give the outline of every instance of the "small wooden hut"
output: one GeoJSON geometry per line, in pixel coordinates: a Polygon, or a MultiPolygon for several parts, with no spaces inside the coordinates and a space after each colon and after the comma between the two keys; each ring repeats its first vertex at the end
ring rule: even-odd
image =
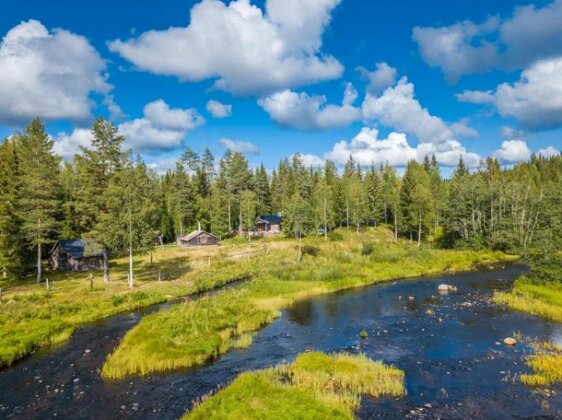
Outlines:
{"type": "Polygon", "coordinates": [[[177,238],[177,243],[179,246],[186,247],[215,246],[218,246],[220,241],[219,238],[205,231],[201,230],[197,230],[187,235],[177,238]]]}
{"type": "Polygon", "coordinates": [[[81,271],[98,270],[103,269],[103,248],[98,244],[91,242],[87,242],[81,239],[72,239],[70,240],[58,240],[52,249],[50,255],[50,266],[55,270],[80,272],[81,271]]]}
{"type": "Polygon", "coordinates": [[[272,234],[277,234],[281,232],[281,227],[282,217],[279,215],[260,215],[256,220],[255,229],[256,235],[260,236],[272,234]]]}

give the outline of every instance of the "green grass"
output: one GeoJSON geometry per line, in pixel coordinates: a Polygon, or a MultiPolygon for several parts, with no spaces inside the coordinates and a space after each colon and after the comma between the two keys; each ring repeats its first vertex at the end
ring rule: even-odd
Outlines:
{"type": "MultiPolygon", "coordinates": [[[[136,285],[134,290],[128,289],[125,278],[128,266],[126,258],[112,260],[110,271],[112,282],[104,285],[100,273],[95,273],[94,289],[90,290],[87,273],[47,273],[52,288],[48,292],[44,285],[37,285],[32,281],[4,280],[3,285],[3,302],[0,306],[0,367],[8,365],[40,348],[65,341],[70,337],[77,326],[123,312],[127,312],[179,297],[219,287],[237,279],[252,275],[255,261],[240,260],[234,261],[223,259],[220,254],[233,251],[230,247],[192,250],[172,246],[157,249],[154,254],[154,264],[150,266],[148,256],[135,257],[136,285]],[[161,282],[156,281],[158,269],[170,275],[161,282]],[[208,268],[205,253],[212,256],[212,265],[208,268]],[[202,258],[204,263],[199,266],[195,263],[202,258]]],[[[246,251],[247,245],[235,250],[246,251]]]]}
{"type": "Polygon", "coordinates": [[[531,343],[535,349],[536,353],[526,358],[526,364],[533,370],[533,374],[525,374],[520,376],[521,382],[528,386],[540,388],[548,387],[557,384],[562,384],[562,348],[554,343],[545,342],[547,343],[531,343]]]}
{"type": "Polygon", "coordinates": [[[404,374],[401,370],[370,360],[363,355],[355,356],[344,354],[329,355],[317,352],[300,354],[293,364],[281,366],[263,371],[242,374],[229,385],[216,394],[205,399],[183,418],[186,419],[319,419],[323,418],[352,419],[360,403],[361,395],[365,394],[373,397],[388,396],[398,397],[405,394],[404,381],[404,374]]]}
{"type": "Polygon", "coordinates": [[[256,262],[254,280],[238,288],[222,292],[218,295],[176,305],[169,310],[145,316],[138,325],[128,332],[118,347],[108,358],[102,369],[103,376],[108,379],[118,379],[133,375],[142,375],[194,366],[213,359],[227,352],[231,347],[249,346],[252,341],[245,337],[244,343],[239,343],[239,337],[252,334],[278,317],[281,310],[298,300],[391,279],[473,269],[476,267],[513,259],[501,253],[462,251],[450,251],[426,249],[419,250],[404,243],[397,244],[381,236],[381,232],[376,230],[371,233],[357,235],[344,231],[340,233],[343,239],[335,242],[309,238],[308,243],[320,249],[316,256],[306,256],[301,263],[295,263],[296,243],[283,240],[283,246],[266,260],[256,262]],[[363,255],[361,242],[366,240],[374,243],[374,251],[369,255],[363,255]]]}
{"type": "Polygon", "coordinates": [[[558,256],[554,256],[549,259],[537,262],[533,266],[530,272],[516,280],[513,290],[509,293],[501,292],[494,293],[494,301],[499,304],[504,304],[515,310],[528,313],[558,322],[562,322],[562,258],[558,256]]]}

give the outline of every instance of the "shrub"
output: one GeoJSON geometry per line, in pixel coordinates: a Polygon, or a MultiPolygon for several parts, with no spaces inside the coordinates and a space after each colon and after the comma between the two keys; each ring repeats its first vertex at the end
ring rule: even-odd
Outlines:
{"type": "Polygon", "coordinates": [[[342,234],[340,232],[334,231],[329,233],[328,237],[330,241],[334,242],[338,241],[342,241],[344,239],[342,234]]]}
{"type": "Polygon", "coordinates": [[[303,255],[309,255],[314,257],[318,256],[320,252],[319,248],[311,245],[305,245],[302,250],[303,255]]]}
{"type": "Polygon", "coordinates": [[[111,303],[112,301],[113,306],[118,306],[125,302],[126,301],[126,297],[121,295],[116,295],[111,298],[111,303]]]}
{"type": "Polygon", "coordinates": [[[367,256],[372,254],[375,250],[375,245],[372,243],[363,243],[361,253],[363,256],[367,256]]]}

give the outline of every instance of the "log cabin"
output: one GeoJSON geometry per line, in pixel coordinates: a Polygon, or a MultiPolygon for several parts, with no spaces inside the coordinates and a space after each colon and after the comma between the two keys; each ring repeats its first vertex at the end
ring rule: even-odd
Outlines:
{"type": "Polygon", "coordinates": [[[70,240],[58,240],[53,247],[50,254],[50,264],[52,269],[63,271],[74,271],[78,272],[103,269],[103,248],[98,244],[80,239],[72,239],[70,240]]]}

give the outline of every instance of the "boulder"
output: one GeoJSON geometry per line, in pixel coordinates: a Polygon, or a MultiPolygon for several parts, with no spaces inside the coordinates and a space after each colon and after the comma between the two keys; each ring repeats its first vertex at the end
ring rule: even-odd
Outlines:
{"type": "Polygon", "coordinates": [[[438,287],[439,292],[446,292],[444,293],[451,292],[456,292],[457,290],[458,289],[454,286],[446,284],[440,284],[438,287]]]}
{"type": "Polygon", "coordinates": [[[511,337],[508,337],[503,340],[503,341],[505,345],[509,346],[513,346],[517,344],[517,340],[511,337]]]}

